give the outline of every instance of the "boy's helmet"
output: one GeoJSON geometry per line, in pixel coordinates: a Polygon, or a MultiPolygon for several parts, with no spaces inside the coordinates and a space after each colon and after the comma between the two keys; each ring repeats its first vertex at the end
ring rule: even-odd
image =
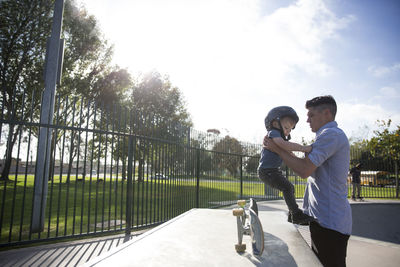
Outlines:
{"type": "Polygon", "coordinates": [[[295,122],[296,125],[299,120],[299,118],[297,114],[294,109],[288,106],[278,106],[269,111],[269,112],[265,119],[265,125],[267,129],[267,130],[271,130],[273,128],[272,123],[275,120],[279,122],[281,118],[288,117],[292,118],[295,122]]]}

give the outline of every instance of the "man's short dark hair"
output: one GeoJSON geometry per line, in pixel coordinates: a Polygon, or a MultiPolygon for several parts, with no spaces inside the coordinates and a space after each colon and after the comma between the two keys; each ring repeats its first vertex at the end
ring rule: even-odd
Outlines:
{"type": "Polygon", "coordinates": [[[336,102],[332,96],[331,95],[327,95],[325,96],[319,96],[307,101],[306,104],[306,108],[315,108],[319,110],[320,111],[325,109],[329,109],[334,118],[335,118],[337,110],[337,107],[336,102]]]}

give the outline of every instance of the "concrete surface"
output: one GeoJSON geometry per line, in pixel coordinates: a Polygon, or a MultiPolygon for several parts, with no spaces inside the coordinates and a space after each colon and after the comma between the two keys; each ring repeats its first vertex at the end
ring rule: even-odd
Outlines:
{"type": "MultiPolygon", "coordinates": [[[[352,210],[353,222],[352,234],[349,240],[346,259],[347,267],[357,267],[361,266],[366,267],[396,267],[400,266],[400,242],[399,238],[400,228],[400,201],[392,200],[367,199],[363,202],[350,200],[352,210]]],[[[281,200],[273,201],[261,202],[259,206],[261,210],[270,211],[288,211],[285,203],[281,200]]],[[[310,232],[308,226],[296,226],[308,245],[311,246],[310,232]]],[[[300,207],[302,206],[302,201],[297,200],[300,207]]]]}
{"type": "Polygon", "coordinates": [[[400,203],[386,201],[374,202],[367,201],[363,202],[353,202],[352,207],[353,224],[352,235],[354,236],[366,238],[375,240],[400,244],[400,203]]]}
{"type": "Polygon", "coordinates": [[[135,237],[133,236],[117,235],[119,236],[113,236],[101,237],[57,243],[9,250],[0,252],[0,266],[4,267],[27,266],[75,266],[83,264],[89,260],[98,256],[114,248],[135,237]]]}
{"type": "MultiPolygon", "coordinates": [[[[363,202],[355,202],[350,200],[353,214],[353,234],[350,238],[347,253],[347,267],[362,267],[383,267],[400,266],[400,242],[398,242],[398,235],[400,227],[400,201],[367,199],[363,202]]],[[[0,251],[0,266],[79,266],[117,247],[125,246],[126,240],[142,238],[142,235],[127,238],[123,235],[92,238],[45,245],[0,251]]],[[[286,244],[290,243],[278,231],[288,231],[293,234],[293,228],[286,228],[286,220],[287,208],[283,200],[259,202],[260,218],[263,211],[272,212],[278,221],[273,228],[269,228],[264,225],[268,224],[268,219],[263,216],[262,221],[265,234],[266,247],[279,246],[280,253],[286,256],[288,266],[300,266],[294,248],[286,244]],[[271,229],[277,229],[276,233],[271,233],[271,229]],[[282,223],[285,227],[278,229],[282,223]]],[[[305,226],[296,226],[297,230],[308,244],[310,244],[309,228],[305,226]]],[[[225,224],[226,227],[236,227],[235,219],[231,214],[232,206],[221,209],[227,212],[230,223],[225,224]]],[[[233,235],[229,234],[222,238],[233,238],[228,247],[230,252],[234,252],[233,243],[237,242],[236,228],[233,235]]],[[[247,263],[254,260],[251,251],[241,256],[247,259],[247,263]]],[[[171,232],[172,237],[178,240],[184,239],[184,236],[180,236],[171,232]]],[[[261,266],[258,258],[252,265],[261,266]]],[[[244,237],[245,243],[249,242],[249,237],[244,237]]],[[[200,239],[204,239],[208,236],[199,236],[200,239]]],[[[265,254],[272,250],[266,250],[265,254]]],[[[161,251],[155,251],[155,255],[161,251]]],[[[143,266],[149,266],[148,262],[143,266]]],[[[298,201],[300,206],[302,201],[298,201]]],[[[193,253],[200,253],[195,251],[193,253]]]]}
{"type": "Polygon", "coordinates": [[[189,266],[193,267],[214,266],[228,266],[232,267],[241,266],[321,266],[318,260],[296,229],[294,225],[286,222],[287,214],[283,211],[259,211],[259,216],[263,225],[265,244],[264,253],[259,257],[253,256],[251,252],[251,240],[250,236],[244,236],[243,242],[247,244],[247,251],[242,254],[237,253],[234,246],[238,241],[236,219],[230,210],[194,209],[144,234],[140,238],[132,240],[117,248],[89,262],[84,266],[189,266]]]}

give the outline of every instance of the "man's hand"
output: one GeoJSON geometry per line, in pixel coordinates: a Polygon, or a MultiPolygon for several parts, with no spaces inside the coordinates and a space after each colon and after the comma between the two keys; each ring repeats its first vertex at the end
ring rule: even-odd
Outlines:
{"type": "Polygon", "coordinates": [[[263,142],[263,147],[273,152],[278,153],[276,152],[280,149],[279,148],[272,139],[267,136],[265,136],[263,142]]]}
{"type": "Polygon", "coordinates": [[[281,149],[272,139],[267,136],[265,136],[263,142],[263,147],[269,150],[278,154],[286,164],[286,165],[299,175],[300,177],[305,178],[306,178],[312,174],[315,170],[317,168],[311,161],[308,157],[303,158],[299,158],[285,150],[281,149]]]}

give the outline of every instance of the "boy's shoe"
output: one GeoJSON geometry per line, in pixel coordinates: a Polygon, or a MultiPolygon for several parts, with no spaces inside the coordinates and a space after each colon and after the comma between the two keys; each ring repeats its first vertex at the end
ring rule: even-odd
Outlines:
{"type": "Polygon", "coordinates": [[[292,223],[292,215],[290,211],[288,213],[288,217],[287,221],[290,223],[292,223]]]}
{"type": "Polygon", "coordinates": [[[310,222],[316,221],[314,218],[306,214],[305,214],[300,210],[297,211],[293,213],[291,212],[289,212],[288,221],[294,224],[305,225],[309,225],[310,222]]]}

